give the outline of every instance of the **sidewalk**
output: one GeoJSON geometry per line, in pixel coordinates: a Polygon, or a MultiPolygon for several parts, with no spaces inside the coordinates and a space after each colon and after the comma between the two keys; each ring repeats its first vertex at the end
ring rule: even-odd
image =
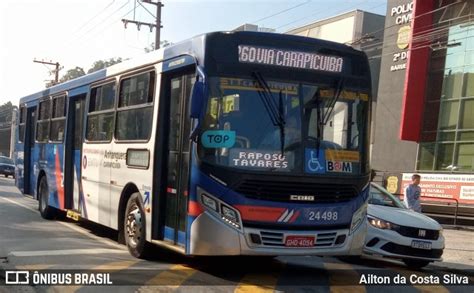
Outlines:
{"type": "Polygon", "coordinates": [[[465,271],[469,270],[474,273],[474,227],[472,227],[457,229],[451,226],[444,226],[445,228],[443,232],[445,239],[445,248],[442,257],[444,262],[438,262],[432,263],[433,266],[437,266],[444,269],[457,270],[465,271]]]}

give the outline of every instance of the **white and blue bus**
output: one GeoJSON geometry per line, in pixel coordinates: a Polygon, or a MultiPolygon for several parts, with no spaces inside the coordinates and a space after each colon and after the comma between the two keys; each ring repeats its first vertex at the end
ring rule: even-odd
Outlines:
{"type": "Polygon", "coordinates": [[[143,257],[156,244],[190,255],[358,255],[364,245],[369,176],[369,139],[371,80],[367,57],[364,53],[342,44],[290,35],[249,32],[217,32],[203,35],[26,96],[21,99],[15,157],[17,185],[22,192],[38,199],[40,214],[50,220],[60,211],[65,211],[70,218],[92,221],[119,231],[119,238],[134,256],[143,257]]]}

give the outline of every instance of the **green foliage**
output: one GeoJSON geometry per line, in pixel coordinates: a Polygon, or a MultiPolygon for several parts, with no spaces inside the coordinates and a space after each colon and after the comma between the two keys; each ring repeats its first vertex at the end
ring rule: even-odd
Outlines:
{"type": "Polygon", "coordinates": [[[61,83],[66,81],[74,79],[81,76],[85,75],[83,68],[79,67],[76,66],[74,69],[69,69],[61,78],[59,82],[61,83]]]}
{"type": "Polygon", "coordinates": [[[118,57],[119,58],[111,58],[107,60],[99,60],[94,62],[92,66],[87,72],[88,74],[94,72],[108,67],[121,62],[123,61],[122,58],[118,57]]]}
{"type": "Polygon", "coordinates": [[[13,106],[11,102],[9,100],[8,102],[0,106],[0,123],[2,123],[7,122],[5,123],[11,122],[12,118],[13,106]]]}

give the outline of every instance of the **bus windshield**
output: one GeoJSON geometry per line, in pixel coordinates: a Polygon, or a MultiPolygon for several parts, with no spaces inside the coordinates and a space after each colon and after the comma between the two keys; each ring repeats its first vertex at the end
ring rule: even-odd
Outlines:
{"type": "Polygon", "coordinates": [[[234,168],[272,172],[320,173],[360,173],[361,164],[360,160],[367,128],[368,92],[357,89],[346,88],[340,80],[335,78],[333,82],[326,84],[312,84],[297,82],[284,82],[273,80],[266,80],[261,76],[252,78],[211,77],[210,82],[210,95],[204,120],[199,147],[200,158],[208,163],[234,168]]]}

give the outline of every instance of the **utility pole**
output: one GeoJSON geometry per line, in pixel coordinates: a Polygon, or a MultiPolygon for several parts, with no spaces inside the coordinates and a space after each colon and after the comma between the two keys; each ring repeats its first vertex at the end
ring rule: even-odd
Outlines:
{"type": "Polygon", "coordinates": [[[59,81],[59,70],[61,69],[60,66],[59,62],[55,62],[49,61],[49,62],[41,60],[41,61],[34,59],[33,62],[38,63],[55,66],[55,69],[52,71],[55,73],[55,77],[54,84],[57,84],[59,81]]]}
{"type": "MultiPolygon", "coordinates": [[[[150,0],[137,0],[135,1],[140,1],[144,3],[155,5],[157,8],[156,16],[154,16],[156,21],[155,24],[151,23],[143,22],[134,20],[122,19],[122,21],[124,24],[125,28],[127,28],[127,24],[130,23],[137,25],[137,29],[140,30],[141,25],[147,25],[150,29],[150,33],[154,28],[156,29],[155,34],[155,50],[159,49],[160,47],[160,31],[163,26],[161,24],[161,9],[164,5],[161,2],[161,0],[157,0],[157,2],[153,2],[150,0]]],[[[139,4],[143,6],[140,2],[139,4]]]]}

